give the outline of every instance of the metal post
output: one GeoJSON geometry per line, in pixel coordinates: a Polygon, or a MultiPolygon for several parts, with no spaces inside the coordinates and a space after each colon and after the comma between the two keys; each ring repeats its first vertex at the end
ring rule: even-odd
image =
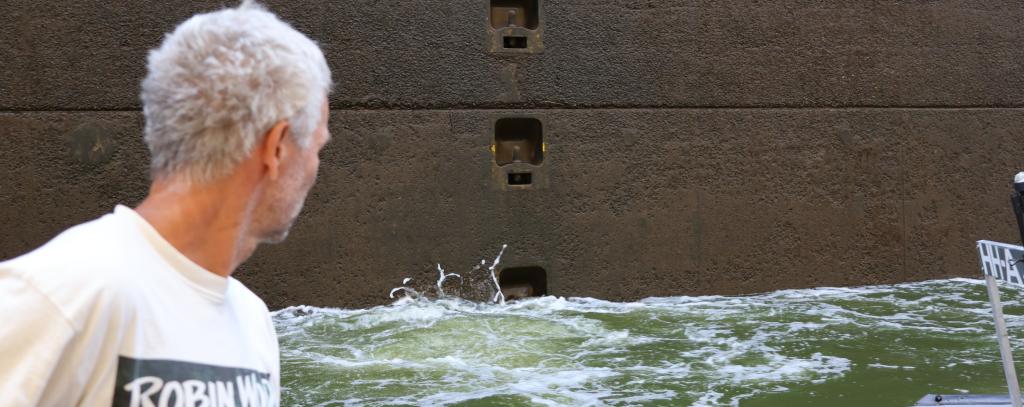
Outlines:
{"type": "Polygon", "coordinates": [[[989,298],[992,306],[996,329],[997,338],[1001,355],[1004,371],[1013,407],[1022,407],[1022,401],[1020,388],[1016,373],[1008,336],[1008,332],[1005,323],[996,279],[990,275],[986,275],[986,282],[989,298]]]}

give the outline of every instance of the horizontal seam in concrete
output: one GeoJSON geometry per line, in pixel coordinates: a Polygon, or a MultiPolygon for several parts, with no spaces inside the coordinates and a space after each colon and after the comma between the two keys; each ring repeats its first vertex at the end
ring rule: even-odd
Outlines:
{"type": "MultiPolygon", "coordinates": [[[[508,111],[512,110],[525,111],[592,110],[692,110],[736,110],[740,111],[749,110],[813,110],[832,111],[897,110],[921,111],[942,110],[1023,110],[1024,106],[893,106],[889,107],[869,106],[842,106],[838,107],[818,106],[766,106],[762,107],[750,106],[715,106],[693,107],[602,107],[508,107],[468,108],[464,107],[452,108],[331,108],[331,112],[357,112],[361,111],[374,112],[388,112],[443,111],[447,112],[456,111],[508,111]]],[[[0,110],[0,114],[39,113],[100,113],[141,112],[141,109],[48,109],[46,110],[0,110]]]]}
{"type": "Polygon", "coordinates": [[[525,105],[493,106],[489,105],[481,106],[457,106],[409,107],[368,106],[351,106],[335,107],[331,110],[444,110],[448,111],[455,110],[714,110],[718,109],[729,110],[760,110],[783,109],[799,110],[803,109],[814,110],[843,110],[890,109],[1024,109],[1024,104],[966,105],[894,105],[890,106],[868,105],[765,105],[708,105],[678,106],[656,105],[525,105]]]}

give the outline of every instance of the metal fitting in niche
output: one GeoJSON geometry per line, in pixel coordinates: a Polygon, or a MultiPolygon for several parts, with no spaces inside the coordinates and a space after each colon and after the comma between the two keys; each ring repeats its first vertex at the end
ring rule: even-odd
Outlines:
{"type": "Polygon", "coordinates": [[[489,48],[490,52],[515,53],[538,53],[542,51],[543,47],[541,36],[543,28],[540,0],[491,0],[488,16],[489,22],[489,48]]]}
{"type": "Polygon", "coordinates": [[[544,126],[540,119],[533,117],[504,117],[495,121],[493,125],[493,141],[491,145],[493,182],[496,188],[501,190],[546,188],[548,184],[547,145],[544,140],[544,126]]]}

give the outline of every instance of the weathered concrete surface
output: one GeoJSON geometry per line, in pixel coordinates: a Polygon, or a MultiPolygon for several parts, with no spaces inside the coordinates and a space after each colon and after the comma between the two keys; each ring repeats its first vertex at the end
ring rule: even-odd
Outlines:
{"type": "MultiPolygon", "coordinates": [[[[1012,174],[1024,166],[1019,146],[1024,132],[1024,4],[1018,0],[813,1],[677,0],[541,1],[543,51],[530,54],[491,53],[487,0],[292,2],[276,0],[267,4],[323,45],[339,86],[332,99],[334,143],[323,153],[321,178],[288,242],[263,248],[237,274],[275,307],[293,304],[364,306],[385,302],[387,291],[407,276],[433,282],[438,261],[459,273],[509,243],[504,265],[545,267],[549,294],[628,299],[654,295],[746,293],[780,288],[884,283],[976,274],[974,239],[1017,240],[1006,199],[1012,174]],[[506,175],[491,162],[492,124],[500,117],[523,115],[543,119],[547,152],[531,189],[496,186],[506,175]]],[[[167,2],[83,1],[55,3],[13,0],[0,4],[0,127],[6,131],[0,142],[0,259],[35,248],[61,230],[109,211],[115,203],[137,204],[148,187],[137,92],[147,50],[189,15],[236,3],[232,1],[167,2]]]]}
{"type": "MultiPolygon", "coordinates": [[[[648,109],[550,110],[334,111],[331,126],[335,139],[323,153],[320,178],[289,240],[280,245],[263,247],[236,275],[275,307],[299,303],[355,307],[387,302],[386,293],[406,276],[434,280],[433,263],[442,262],[452,271],[464,271],[484,257],[491,259],[503,243],[510,244],[504,265],[545,267],[550,294],[626,299],[655,295],[747,293],[787,287],[886,283],[978,274],[972,241],[981,238],[1017,241],[1007,198],[1013,173],[1023,163],[1017,147],[1024,136],[1024,109],[648,109]],[[503,191],[493,187],[490,125],[499,117],[525,114],[543,119],[550,179],[548,189],[503,191]]],[[[147,158],[141,140],[141,116],[134,112],[1,113],[0,208],[0,258],[8,258],[37,246],[62,229],[109,211],[116,202],[134,204],[145,195],[147,158]],[[81,154],[70,135],[95,134],[79,130],[86,124],[107,130],[106,153],[81,154]]]]}
{"type": "MultiPolygon", "coordinates": [[[[1024,2],[1017,0],[875,0],[783,0],[760,2],[745,0],[543,0],[543,53],[505,56],[488,52],[487,0],[408,1],[396,0],[305,2],[274,0],[266,3],[323,45],[339,85],[332,101],[333,107],[406,108],[486,107],[869,106],[1024,106],[1024,23],[1024,2]]],[[[140,108],[137,96],[147,50],[158,45],[162,35],[193,13],[219,8],[234,1],[106,1],[42,2],[31,0],[5,0],[0,6],[5,22],[0,28],[0,110],[119,110],[140,108]]]]}

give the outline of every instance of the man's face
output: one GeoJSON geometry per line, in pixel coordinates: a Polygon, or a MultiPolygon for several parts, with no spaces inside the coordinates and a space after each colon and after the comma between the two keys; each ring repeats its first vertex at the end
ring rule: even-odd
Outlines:
{"type": "Polygon", "coordinates": [[[314,183],[317,175],[319,163],[319,152],[330,139],[327,123],[329,114],[328,103],[325,96],[322,104],[321,117],[312,137],[310,145],[304,149],[300,147],[293,136],[289,134],[281,141],[282,155],[278,180],[270,181],[265,192],[255,208],[252,221],[253,235],[262,243],[278,243],[284,240],[301,210],[308,192],[314,183]]]}

